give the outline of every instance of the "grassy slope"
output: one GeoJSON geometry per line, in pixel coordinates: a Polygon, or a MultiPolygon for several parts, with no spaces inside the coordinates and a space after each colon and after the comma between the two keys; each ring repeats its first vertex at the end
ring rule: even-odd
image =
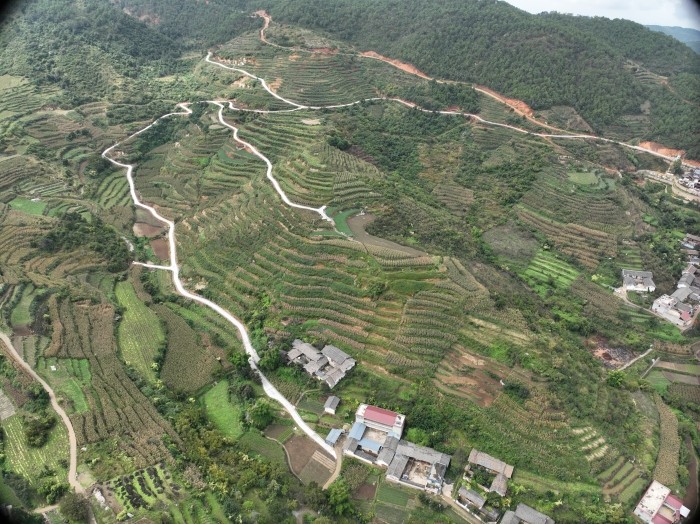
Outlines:
{"type": "Polygon", "coordinates": [[[212,387],[203,397],[204,404],[207,414],[217,428],[226,436],[236,441],[243,433],[243,429],[240,418],[241,414],[240,406],[229,401],[228,382],[222,380],[212,387]]]}
{"type": "Polygon", "coordinates": [[[118,334],[119,345],[124,361],[135,367],[143,376],[152,380],[155,376],[154,371],[151,366],[159,349],[165,343],[165,337],[159,319],[156,314],[143,304],[137,297],[132,285],[127,282],[119,282],[115,288],[116,297],[120,306],[125,309],[123,317],[119,325],[118,334]]]}

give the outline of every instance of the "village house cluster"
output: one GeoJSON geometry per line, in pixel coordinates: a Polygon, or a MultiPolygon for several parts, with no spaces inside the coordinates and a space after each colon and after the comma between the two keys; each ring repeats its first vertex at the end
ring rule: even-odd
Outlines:
{"type": "Polygon", "coordinates": [[[678,180],[678,183],[685,188],[690,192],[700,196],[700,168],[694,168],[681,175],[678,180]]]}
{"type": "Polygon", "coordinates": [[[361,404],[357,410],[354,423],[348,434],[343,447],[343,453],[374,465],[387,467],[387,480],[435,493],[440,493],[444,480],[444,476],[451,460],[450,456],[427,447],[418,445],[401,439],[405,421],[404,415],[379,407],[361,404]]]}
{"type": "Polygon", "coordinates": [[[341,379],[345,377],[346,373],[355,366],[356,361],[347,354],[335,346],[327,345],[320,351],[310,344],[297,339],[293,341],[292,348],[286,355],[289,362],[301,366],[310,375],[321,381],[325,382],[331,389],[336,386],[341,379]]]}
{"type": "Polygon", "coordinates": [[[700,237],[687,234],[682,243],[683,251],[688,257],[688,264],[678,281],[676,291],[670,295],[663,295],[656,299],[651,308],[653,312],[681,328],[687,328],[692,324],[700,306],[700,272],[697,266],[700,243],[700,237]]]}
{"type": "MultiPolygon", "coordinates": [[[[342,446],[343,454],[373,465],[386,468],[386,480],[453,499],[447,492],[453,488],[449,485],[444,486],[446,472],[450,464],[451,456],[428,447],[415,444],[402,439],[405,423],[405,415],[383,408],[362,403],[356,410],[354,422],[350,429],[332,428],[325,439],[328,444],[337,448],[342,446]]],[[[513,475],[514,467],[482,451],[472,449],[463,475],[464,486],[457,490],[454,503],[484,523],[497,523],[502,512],[487,504],[487,494],[493,492],[503,497],[507,495],[508,481],[513,475]]],[[[524,504],[519,504],[515,511],[506,511],[499,522],[507,524],[555,524],[553,519],[524,504]]],[[[323,410],[334,415],[341,400],[335,396],[329,396],[323,410]]]]}

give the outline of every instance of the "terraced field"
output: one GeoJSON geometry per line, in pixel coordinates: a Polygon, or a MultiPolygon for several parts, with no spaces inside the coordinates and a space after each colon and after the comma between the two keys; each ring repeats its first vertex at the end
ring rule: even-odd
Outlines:
{"type": "Polygon", "coordinates": [[[131,283],[127,282],[119,282],[115,288],[116,297],[120,306],[124,309],[123,317],[120,322],[117,333],[121,354],[125,363],[132,366],[143,376],[151,380],[155,379],[154,369],[152,365],[158,352],[165,343],[165,336],[159,319],[155,313],[145,306],[137,296],[131,283]]]}
{"type": "Polygon", "coordinates": [[[176,435],[165,420],[159,415],[151,403],[127,376],[124,366],[117,356],[113,322],[114,309],[106,304],[92,306],[88,303],[57,302],[53,297],[50,301],[50,312],[54,329],[51,344],[44,353],[47,358],[57,358],[59,366],[65,366],[66,359],[79,359],[88,361],[91,381],[81,389],[89,407],[89,411],[76,413],[71,416],[79,446],[112,440],[124,455],[113,462],[103,465],[104,469],[96,468],[95,475],[99,477],[134,465],[144,467],[163,459],[167,454],[159,436],[165,433],[176,439],[176,435]]]}
{"type": "MultiPolygon", "coordinates": [[[[26,442],[21,415],[16,414],[2,421],[2,426],[5,436],[4,440],[6,460],[9,468],[26,478],[32,484],[38,484],[42,477],[41,473],[45,465],[57,472],[65,472],[67,468],[63,465],[68,459],[68,441],[65,428],[62,424],[58,424],[51,430],[49,439],[46,445],[40,448],[29,447],[26,442]]],[[[66,474],[62,473],[60,477],[65,478],[66,474]]]]}
{"type": "MultiPolygon", "coordinates": [[[[410,119],[420,112],[392,102],[363,103],[350,109],[255,113],[244,109],[290,109],[260,87],[263,82],[202,62],[183,79],[182,93],[207,95],[200,99],[232,99],[241,110],[223,109],[226,122],[239,128],[241,136],[270,159],[282,190],[293,202],[315,208],[326,205],[335,223],[321,220],[316,212],[285,207],[265,176],[265,164],[249,147],[235,142],[210,105],[192,104],[193,115],[168,119],[112,152],[114,158],[137,164],[134,175],[138,196],[176,223],[183,284],[255,327],[254,342],[259,351],[286,349],[295,336],[339,346],[358,360],[358,366],[335,391],[354,402],[368,400],[421,413],[410,424],[440,424],[444,412],[453,423],[437,438],[432,428],[426,434],[452,453],[477,442],[520,468],[536,496],[565,489],[597,498],[596,476],[605,495],[630,505],[646,482],[643,471],[619,452],[624,438],[605,422],[578,420],[606,407],[605,375],[586,360],[576,361],[578,335],[557,322],[579,311],[621,330],[649,325],[650,316],[621,304],[591,277],[607,259],[641,269],[646,241],[638,235],[644,216],[661,228],[656,211],[607,174],[606,166],[628,167],[634,158],[617,145],[544,139],[459,116],[410,119]],[[362,211],[380,220],[400,205],[408,209],[401,224],[383,224],[387,239],[372,229],[362,237],[347,219],[362,211]],[[385,146],[370,154],[359,146],[374,121],[394,116],[420,128],[382,130],[385,146]],[[576,407],[577,427],[570,428],[571,409],[560,384],[569,382],[578,395],[596,397],[585,415],[576,407]],[[507,386],[519,384],[527,394],[518,399],[507,386]],[[396,154],[392,147],[405,139],[410,146],[396,154]],[[559,378],[563,368],[580,375],[559,378]],[[431,401],[430,410],[418,402],[425,397],[431,401]],[[560,307],[569,292],[574,301],[560,307]]],[[[175,522],[224,522],[227,512],[211,493],[196,499],[181,494],[178,484],[220,486],[217,469],[182,477],[172,471],[165,440],[177,447],[179,436],[154,406],[154,401],[174,418],[196,408],[213,424],[202,434],[216,442],[223,433],[248,460],[270,459],[276,467],[287,468],[283,447],[244,426],[243,408],[229,393],[229,356],[242,349],[229,324],[215,312],[177,297],[168,272],[147,274],[143,288],[133,272],[111,275],[88,248],[44,255],[30,243],[51,229],[66,210],[104,219],[134,248],[138,261],[152,256],[144,236],[162,239],[163,230],[133,209],[124,172],[101,167],[96,153],[147,123],[136,102],[87,104],[69,111],[51,109],[38,91],[18,77],[0,79],[0,115],[15,116],[24,142],[12,141],[21,156],[0,161],[0,285],[0,300],[12,301],[11,327],[39,330],[22,336],[22,353],[55,388],[76,429],[85,461],[127,512],[167,509],[175,522]],[[33,323],[33,305],[45,290],[59,290],[48,301],[51,330],[33,323]]],[[[304,32],[304,45],[330,47],[317,53],[271,48],[252,31],[223,46],[214,57],[262,76],[277,94],[314,107],[394,94],[407,86],[427,88],[427,83],[379,61],[363,60],[332,50],[334,44],[304,32]]],[[[269,372],[270,380],[319,432],[338,420],[324,418],[318,396],[302,396],[309,385],[285,367],[269,372]]],[[[401,522],[425,510],[411,493],[382,483],[370,505],[380,522],[401,522]]],[[[518,118],[495,100],[479,95],[480,117],[538,131],[537,124],[518,118]]],[[[306,483],[328,473],[333,464],[319,453],[291,467],[306,483]]],[[[657,476],[671,481],[675,440],[663,431],[657,476]]],[[[266,431],[291,450],[304,446],[292,428],[278,422],[266,431]]],[[[666,382],[660,386],[689,400],[697,397],[696,389],[666,382]]],[[[644,117],[622,121],[620,134],[646,129],[644,117]]],[[[263,508],[258,492],[246,501],[263,508]]],[[[666,378],[660,368],[649,379],[666,378]]],[[[285,39],[299,34],[284,28],[285,39]]]]}
{"type": "Polygon", "coordinates": [[[524,278],[530,282],[533,288],[538,289],[538,284],[548,284],[558,288],[565,289],[569,288],[576,278],[579,276],[580,272],[566,262],[558,258],[552,253],[548,251],[540,251],[532,260],[527,268],[523,273],[524,278]]]}

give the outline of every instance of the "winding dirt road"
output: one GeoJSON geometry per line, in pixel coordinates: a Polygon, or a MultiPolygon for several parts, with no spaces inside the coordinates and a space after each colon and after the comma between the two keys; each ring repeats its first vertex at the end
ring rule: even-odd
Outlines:
{"type": "Polygon", "coordinates": [[[75,434],[70,420],[63,408],[59,405],[55,394],[53,390],[32,368],[28,363],[26,363],[13,346],[10,339],[5,333],[0,331],[0,341],[4,343],[8,355],[18,364],[35,380],[40,383],[43,388],[49,395],[51,406],[61,419],[67,430],[69,442],[69,461],[68,482],[75,492],[81,494],[85,494],[85,490],[77,479],[77,443],[75,434]]]}
{"type": "MultiPolygon", "coordinates": [[[[177,115],[190,115],[192,112],[186,103],[177,104],[183,111],[166,114],[121,142],[113,145],[102,153],[103,158],[115,165],[125,169],[132,200],[135,206],[147,211],[157,220],[167,226],[170,258],[170,266],[138,263],[138,265],[154,269],[171,271],[173,283],[178,293],[185,297],[208,307],[220,315],[237,329],[242,343],[249,358],[249,362],[252,368],[259,373],[264,391],[268,397],[278,402],[290,415],[299,428],[336,459],[336,452],[301,418],[296,409],[274,386],[258,368],[259,356],[252,344],[246,328],[236,317],[214,302],[187,290],[180,279],[180,267],[177,260],[177,247],[174,222],[162,216],[154,207],[144,204],[140,199],[136,191],[133,175],[134,165],[119,162],[108,155],[120,145],[146,131],[165,118],[177,115]]],[[[223,117],[224,104],[216,101],[209,101],[219,107],[219,121],[225,126],[233,130],[233,138],[266,163],[268,176],[283,201],[292,207],[316,212],[326,220],[333,220],[325,214],[325,206],[317,209],[292,203],[272,175],[272,165],[268,158],[250,144],[238,138],[238,129],[226,122],[223,117]]]]}
{"type": "MultiPolygon", "coordinates": [[[[561,138],[594,139],[616,144],[672,161],[677,157],[666,154],[662,154],[654,147],[643,147],[648,142],[643,142],[638,146],[600,137],[595,135],[581,134],[575,134],[567,130],[550,125],[535,118],[533,112],[525,102],[506,97],[489,88],[466,82],[438,79],[424,73],[411,64],[387,57],[373,51],[366,51],[361,53],[339,53],[342,54],[382,61],[405,72],[427,80],[433,80],[439,83],[447,83],[469,85],[475,90],[494,99],[510,108],[517,114],[524,117],[536,125],[562,133],[558,134],[535,133],[513,126],[487,121],[475,115],[467,113],[450,111],[438,111],[439,114],[457,114],[471,117],[483,123],[509,128],[524,133],[545,138],[561,138]]],[[[295,47],[285,47],[271,42],[266,38],[265,33],[272,21],[272,17],[263,9],[253,13],[263,19],[264,23],[259,32],[261,41],[268,45],[282,49],[312,53],[315,50],[306,50],[295,47]]],[[[412,107],[411,103],[396,98],[376,98],[367,100],[392,100],[401,102],[412,107]]],[[[683,164],[689,167],[698,167],[698,162],[683,160],[683,164]]],[[[298,108],[318,109],[315,107],[303,106],[294,103],[298,108]]],[[[269,93],[278,98],[274,92],[266,87],[269,93]]],[[[420,109],[424,111],[433,112],[428,110],[420,109]]],[[[211,63],[217,63],[207,59],[211,63]]],[[[353,105],[358,102],[345,105],[353,105]]]]}

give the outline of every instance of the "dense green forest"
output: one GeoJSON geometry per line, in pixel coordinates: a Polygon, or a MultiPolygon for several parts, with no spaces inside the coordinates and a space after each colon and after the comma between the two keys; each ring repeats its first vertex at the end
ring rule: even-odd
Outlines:
{"type": "Polygon", "coordinates": [[[250,14],[256,8],[267,7],[277,20],[322,30],[363,50],[368,49],[408,61],[435,77],[478,83],[524,101],[536,110],[570,105],[600,134],[619,127],[622,117],[651,121],[643,128],[622,129],[622,139],[649,139],[687,150],[690,157],[699,157],[700,112],[693,101],[700,67],[700,57],[676,39],[630,21],[551,14],[533,16],[504,2],[450,1],[434,5],[418,1],[267,0],[261,3],[242,0],[179,3],[166,1],[124,0],[109,3],[99,0],[78,3],[60,0],[53,2],[18,2],[0,27],[0,64],[11,73],[28,77],[38,84],[49,83],[64,88],[65,96],[58,101],[72,105],[121,96],[130,79],[157,77],[185,71],[189,61],[176,59],[189,51],[195,59],[208,48],[260,25],[250,14]],[[113,81],[122,75],[128,80],[119,90],[113,81]],[[392,24],[387,24],[387,12],[392,14],[392,24]],[[673,90],[665,85],[666,76],[673,90]]]}
{"type": "Polygon", "coordinates": [[[436,5],[418,1],[362,0],[356,2],[304,0],[268,2],[272,15],[278,20],[326,31],[335,37],[349,41],[363,50],[369,49],[410,62],[429,74],[438,77],[478,83],[527,102],[535,110],[561,105],[574,107],[596,131],[603,132],[625,115],[642,115],[641,105],[647,100],[651,100],[653,125],[645,137],[685,149],[694,157],[700,156],[697,138],[700,133],[698,108],[685,103],[668,90],[641,80],[626,65],[629,59],[660,75],[690,73],[696,78],[700,70],[700,58],[687,47],[674,39],[633,22],[552,14],[535,16],[515,8],[504,2],[448,1],[436,5]],[[670,110],[674,119],[664,118],[670,110]],[[391,12],[391,24],[386,23],[391,12]]]}

